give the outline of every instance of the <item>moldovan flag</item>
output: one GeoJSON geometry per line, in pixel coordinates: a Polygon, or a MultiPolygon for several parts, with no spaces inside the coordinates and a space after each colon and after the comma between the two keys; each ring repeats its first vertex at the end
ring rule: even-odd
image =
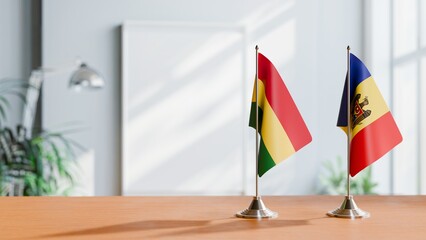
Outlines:
{"type": "MultiPolygon", "coordinates": [[[[352,132],[350,151],[350,175],[354,176],[362,170],[383,156],[402,141],[402,136],[383,98],[370,73],[363,63],[354,55],[350,53],[350,83],[351,115],[350,124],[352,132]]],[[[347,80],[346,78],[345,87],[343,93],[338,120],[337,125],[347,132],[347,80]]]]}
{"type": "MultiPolygon", "coordinates": [[[[312,138],[308,129],[279,73],[274,66],[266,57],[259,53],[258,58],[258,123],[259,127],[258,131],[261,137],[259,149],[258,164],[258,174],[261,176],[270,169],[306,145],[311,142],[312,138]]],[[[254,87],[250,116],[249,126],[256,128],[256,90],[254,87]]]]}

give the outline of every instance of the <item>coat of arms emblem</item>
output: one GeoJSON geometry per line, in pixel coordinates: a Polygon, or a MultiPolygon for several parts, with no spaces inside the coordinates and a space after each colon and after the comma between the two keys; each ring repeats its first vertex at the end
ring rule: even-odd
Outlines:
{"type": "Polygon", "coordinates": [[[361,97],[361,94],[358,93],[353,100],[352,105],[351,103],[352,123],[352,129],[357,125],[362,124],[362,122],[363,120],[371,115],[371,110],[364,110],[363,107],[369,104],[368,97],[366,96],[361,103],[360,101],[359,101],[361,97]]]}

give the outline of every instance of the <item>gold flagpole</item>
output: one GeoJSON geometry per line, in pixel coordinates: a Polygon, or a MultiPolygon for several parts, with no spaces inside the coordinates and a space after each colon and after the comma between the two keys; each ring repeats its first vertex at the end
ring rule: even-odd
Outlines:
{"type": "Polygon", "coordinates": [[[256,59],[255,87],[255,93],[256,103],[255,101],[256,109],[256,159],[256,179],[255,183],[256,187],[255,191],[255,195],[249,207],[246,209],[237,213],[236,216],[242,218],[255,218],[259,219],[266,218],[274,218],[278,216],[278,214],[268,209],[263,202],[259,194],[258,187],[258,182],[259,178],[258,174],[259,164],[259,134],[258,129],[259,131],[258,118],[259,118],[258,113],[258,107],[259,109],[258,100],[258,50],[259,48],[257,44],[255,47],[256,53],[255,55],[256,59]]]}
{"type": "Polygon", "coordinates": [[[362,210],[357,206],[354,200],[352,195],[350,195],[350,177],[351,147],[352,133],[351,116],[353,111],[351,101],[351,83],[350,60],[350,46],[347,46],[347,80],[346,84],[347,84],[346,88],[347,92],[347,193],[343,202],[340,207],[332,211],[327,212],[327,215],[332,217],[347,218],[355,219],[356,218],[367,218],[371,215],[369,213],[362,210]]]}

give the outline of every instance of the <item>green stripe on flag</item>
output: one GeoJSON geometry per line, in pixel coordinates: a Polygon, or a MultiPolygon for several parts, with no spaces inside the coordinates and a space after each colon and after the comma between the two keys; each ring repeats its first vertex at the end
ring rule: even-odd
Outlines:
{"type": "MultiPolygon", "coordinates": [[[[252,102],[251,107],[249,122],[249,126],[255,128],[256,130],[256,111],[255,106],[256,108],[256,102],[252,102]]],[[[263,115],[263,111],[259,106],[258,110],[259,124],[258,122],[259,127],[258,131],[260,134],[261,130],[263,115]]]]}
{"type": "Polygon", "coordinates": [[[258,171],[259,177],[260,177],[270,169],[276,165],[276,164],[273,160],[266,147],[264,144],[263,140],[261,139],[260,143],[259,156],[258,171]]]}
{"type": "MultiPolygon", "coordinates": [[[[264,143],[262,138],[261,137],[259,151],[259,156],[258,173],[260,177],[270,169],[276,165],[268,151],[264,143]]],[[[249,126],[256,128],[256,109],[255,111],[256,103],[252,101],[251,109],[250,113],[249,126]]],[[[262,122],[263,116],[263,111],[259,106],[258,110],[259,122],[259,134],[261,131],[262,122]]]]}

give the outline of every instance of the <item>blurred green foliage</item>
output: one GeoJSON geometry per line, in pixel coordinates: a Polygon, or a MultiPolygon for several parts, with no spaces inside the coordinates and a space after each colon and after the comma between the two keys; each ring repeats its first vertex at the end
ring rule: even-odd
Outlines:
{"type": "MultiPolygon", "coordinates": [[[[324,162],[322,174],[320,176],[320,187],[318,193],[322,194],[341,195],[345,195],[347,190],[347,164],[343,161],[341,157],[337,157],[336,161],[328,161],[324,162]]],[[[350,180],[351,194],[358,195],[367,195],[376,194],[375,189],[378,185],[378,183],[374,182],[372,176],[372,170],[371,166],[369,166],[350,180]]]]}
{"type": "Polygon", "coordinates": [[[24,92],[31,87],[28,83],[17,80],[0,80],[0,195],[5,196],[30,196],[53,195],[68,195],[75,185],[74,171],[78,166],[75,161],[76,157],[74,150],[76,148],[83,148],[65,135],[73,132],[77,129],[67,129],[55,132],[49,131],[41,131],[35,135],[29,137],[26,133],[27,129],[20,125],[17,126],[15,131],[5,125],[5,121],[11,108],[10,97],[16,97],[21,100],[26,104],[26,96],[24,92]]]}

